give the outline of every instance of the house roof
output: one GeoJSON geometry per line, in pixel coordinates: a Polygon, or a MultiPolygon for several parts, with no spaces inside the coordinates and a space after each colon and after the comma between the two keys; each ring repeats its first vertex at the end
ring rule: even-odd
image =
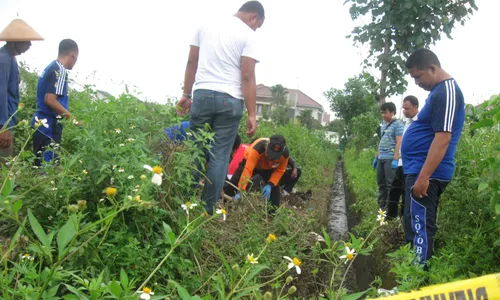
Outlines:
{"type": "Polygon", "coordinates": [[[111,97],[113,96],[109,93],[105,91],[101,90],[97,90],[97,93],[99,93],[106,97],[111,97]]]}
{"type": "MultiPolygon", "coordinates": [[[[301,91],[296,89],[287,89],[288,93],[291,94],[296,94],[298,95],[298,99],[297,106],[299,106],[317,108],[323,109],[323,106],[319,103],[301,91]]],[[[272,96],[271,89],[268,87],[262,84],[258,84],[257,87],[257,96],[260,97],[270,98],[272,96]]]]}

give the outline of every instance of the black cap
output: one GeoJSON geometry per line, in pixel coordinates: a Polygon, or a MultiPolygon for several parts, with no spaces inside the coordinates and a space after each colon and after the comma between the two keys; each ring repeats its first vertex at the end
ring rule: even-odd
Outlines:
{"type": "Polygon", "coordinates": [[[274,135],[270,137],[270,140],[267,149],[267,154],[268,158],[274,160],[278,160],[281,156],[285,150],[286,144],[285,138],[281,135],[274,135]]]}

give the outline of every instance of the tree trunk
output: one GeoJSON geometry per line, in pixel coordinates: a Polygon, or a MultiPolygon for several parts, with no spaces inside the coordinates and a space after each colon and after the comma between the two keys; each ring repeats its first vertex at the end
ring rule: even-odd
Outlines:
{"type": "Polygon", "coordinates": [[[384,50],[382,58],[381,71],[380,89],[379,98],[379,104],[381,105],[385,103],[387,94],[386,92],[387,90],[387,81],[388,67],[389,66],[385,67],[388,63],[389,52],[390,46],[390,30],[386,37],[384,44],[384,50]]]}

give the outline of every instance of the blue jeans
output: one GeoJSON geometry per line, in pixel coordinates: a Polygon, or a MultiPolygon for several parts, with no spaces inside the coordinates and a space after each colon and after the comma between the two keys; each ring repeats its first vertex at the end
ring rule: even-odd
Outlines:
{"type": "MultiPolygon", "coordinates": [[[[190,114],[190,128],[194,133],[204,128],[205,124],[208,124],[215,135],[208,161],[207,171],[206,175],[207,179],[204,186],[202,194],[202,199],[205,203],[205,209],[211,216],[213,213],[213,208],[220,197],[225,179],[227,174],[231,150],[238,131],[238,127],[243,114],[244,106],[244,101],[241,99],[237,99],[227,94],[209,90],[196,90],[193,95],[193,99],[190,114]]],[[[198,166],[200,170],[202,166],[198,166]]]]}

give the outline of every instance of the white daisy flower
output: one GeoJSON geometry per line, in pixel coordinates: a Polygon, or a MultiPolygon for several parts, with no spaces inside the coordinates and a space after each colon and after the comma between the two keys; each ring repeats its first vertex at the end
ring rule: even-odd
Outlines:
{"type": "Polygon", "coordinates": [[[302,263],[299,258],[295,257],[293,259],[287,256],[284,256],[282,257],[290,262],[288,265],[288,269],[292,269],[294,266],[298,275],[299,274],[301,273],[301,269],[300,266],[302,263]]]}
{"type": "Polygon", "coordinates": [[[162,172],[162,168],[158,166],[152,167],[148,165],[144,165],[144,168],[154,173],[153,177],[152,178],[152,183],[159,186],[162,184],[162,177],[163,173],[162,172]]]}

